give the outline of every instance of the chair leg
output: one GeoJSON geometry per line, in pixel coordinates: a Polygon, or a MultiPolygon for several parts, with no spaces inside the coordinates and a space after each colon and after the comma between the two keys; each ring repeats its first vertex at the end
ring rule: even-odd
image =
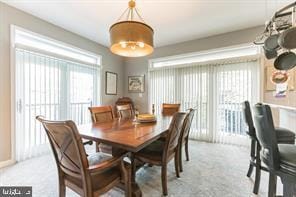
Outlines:
{"type": "Polygon", "coordinates": [[[247,174],[248,175],[246,176],[250,178],[253,171],[253,167],[254,167],[251,162],[250,162],[247,174]]]}
{"type": "Polygon", "coordinates": [[[251,158],[249,168],[247,173],[247,177],[251,177],[251,175],[253,171],[253,167],[252,162],[255,162],[255,158],[256,156],[255,152],[256,146],[256,141],[252,139],[251,142],[251,147],[250,156],[251,158]]]}
{"type": "Polygon", "coordinates": [[[179,153],[179,166],[180,172],[183,172],[183,168],[182,157],[182,145],[181,143],[179,150],[178,155],[179,153]]]}
{"type": "Polygon", "coordinates": [[[260,166],[256,165],[255,178],[254,186],[253,189],[253,193],[257,195],[259,190],[261,175],[261,171],[260,166]]]}
{"type": "Polygon", "coordinates": [[[60,180],[59,183],[59,197],[65,197],[66,195],[66,189],[65,185],[64,180],[60,180]]]}
{"type": "Polygon", "coordinates": [[[259,190],[261,175],[261,165],[260,152],[261,148],[258,142],[257,145],[257,146],[255,144],[255,142],[252,142],[252,146],[254,145],[255,147],[252,148],[255,148],[256,147],[256,157],[257,158],[253,159],[253,158],[255,154],[255,152],[254,154],[252,150],[251,152],[251,156],[254,161],[255,160],[256,167],[255,176],[255,181],[253,189],[253,193],[256,194],[258,194],[259,190]]]}
{"type": "Polygon", "coordinates": [[[124,161],[121,161],[121,162],[120,166],[124,182],[125,186],[125,196],[127,197],[131,197],[131,168],[125,167],[124,165],[124,161]]]}
{"type": "MultiPolygon", "coordinates": [[[[274,174],[270,172],[269,175],[269,180],[268,193],[268,197],[274,197],[276,196],[276,192],[277,178],[275,174],[274,176],[274,174]]],[[[285,194],[284,197],[286,197],[285,194]]]]}
{"type": "Polygon", "coordinates": [[[162,185],[163,195],[166,196],[168,195],[167,184],[167,164],[163,164],[161,171],[161,175],[162,185]]]}
{"type": "Polygon", "coordinates": [[[176,177],[179,178],[180,177],[179,170],[180,169],[179,166],[179,160],[180,162],[179,157],[179,147],[177,147],[177,151],[175,153],[175,159],[174,157],[175,167],[176,177]]]}
{"type": "Polygon", "coordinates": [[[185,149],[186,157],[186,161],[189,161],[189,157],[188,144],[188,139],[187,137],[185,144],[185,149]]]}

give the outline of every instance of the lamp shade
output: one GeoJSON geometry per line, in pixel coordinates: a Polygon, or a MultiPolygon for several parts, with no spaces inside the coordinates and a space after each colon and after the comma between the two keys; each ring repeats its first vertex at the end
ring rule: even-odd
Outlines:
{"type": "Polygon", "coordinates": [[[154,33],[152,28],[146,24],[141,22],[135,21],[122,21],[112,25],[110,28],[110,39],[111,43],[110,50],[114,53],[121,56],[132,57],[138,57],[145,56],[152,53],[154,49],[153,48],[153,35],[154,33]]]}

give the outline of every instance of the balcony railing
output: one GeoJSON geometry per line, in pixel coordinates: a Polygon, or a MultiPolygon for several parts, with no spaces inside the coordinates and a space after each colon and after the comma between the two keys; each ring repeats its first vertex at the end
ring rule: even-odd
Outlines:
{"type": "Polygon", "coordinates": [[[70,111],[69,118],[75,122],[75,123],[79,125],[79,124],[83,124],[91,122],[91,118],[90,113],[88,109],[88,108],[92,106],[92,102],[91,101],[89,102],[82,102],[70,103],[70,111]]]}
{"type": "MultiPolygon", "coordinates": [[[[217,121],[219,125],[218,129],[222,132],[232,134],[245,135],[245,124],[243,120],[243,117],[241,109],[241,103],[237,102],[233,102],[235,103],[220,103],[218,107],[217,117],[217,121]]],[[[196,110],[193,122],[192,123],[192,128],[198,132],[203,132],[207,131],[209,126],[208,126],[209,107],[207,102],[201,102],[203,103],[195,102],[188,102],[184,101],[180,103],[182,108],[181,110],[185,110],[189,108],[195,108],[196,110]]],[[[161,112],[161,104],[163,103],[155,103],[155,105],[156,113],[160,114],[161,112]]]]}
{"type": "MultiPolygon", "coordinates": [[[[29,115],[30,114],[29,118],[30,117],[34,120],[37,115],[42,115],[49,119],[55,120],[68,119],[73,120],[77,125],[82,124],[89,123],[91,120],[90,114],[88,108],[88,107],[92,106],[92,102],[91,101],[89,102],[73,102],[69,103],[69,108],[62,112],[61,105],[58,103],[36,104],[26,104],[25,107],[25,113],[29,115]]],[[[31,121],[33,125],[33,123],[36,121],[31,121]]]]}
{"type": "Polygon", "coordinates": [[[245,124],[243,120],[243,116],[241,108],[241,103],[226,103],[222,104],[219,104],[218,110],[219,116],[219,125],[220,131],[227,133],[242,135],[245,135],[245,124]]]}

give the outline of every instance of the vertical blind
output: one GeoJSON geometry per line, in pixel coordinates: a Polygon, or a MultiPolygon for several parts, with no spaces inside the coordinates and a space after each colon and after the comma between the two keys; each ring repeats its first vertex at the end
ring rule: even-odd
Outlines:
{"type": "Polygon", "coordinates": [[[196,139],[214,142],[237,144],[243,144],[245,132],[245,125],[242,120],[241,103],[245,100],[250,100],[252,103],[258,101],[258,94],[259,88],[258,79],[259,65],[257,61],[253,60],[252,61],[231,63],[224,62],[220,64],[210,65],[191,65],[187,67],[178,68],[170,67],[149,71],[149,101],[150,105],[155,104],[156,113],[161,114],[161,103],[180,103],[183,111],[189,108],[195,108],[196,110],[190,135],[191,138],[196,139]]]}
{"type": "Polygon", "coordinates": [[[207,115],[209,110],[208,105],[208,98],[209,94],[208,90],[209,82],[209,74],[210,68],[207,66],[190,66],[192,67],[180,68],[172,68],[162,69],[150,71],[149,76],[150,76],[149,95],[150,95],[149,100],[151,105],[155,103],[155,110],[156,114],[161,114],[161,107],[162,103],[181,103],[181,109],[184,110],[195,107],[196,111],[195,118],[193,122],[193,127],[196,132],[192,132],[193,138],[206,139],[206,132],[208,129],[208,120],[207,115]]]}
{"type": "Polygon", "coordinates": [[[79,124],[90,122],[90,117],[87,108],[93,104],[99,104],[100,71],[99,67],[85,65],[73,62],[43,54],[22,49],[16,48],[15,54],[16,58],[16,99],[17,103],[16,108],[16,160],[19,161],[41,154],[48,150],[46,134],[40,124],[36,122],[35,117],[38,115],[43,115],[48,119],[55,120],[70,119],[79,124]]]}
{"type": "Polygon", "coordinates": [[[255,103],[259,101],[259,65],[258,61],[249,61],[251,62],[236,63],[232,64],[218,65],[213,68],[214,72],[213,73],[213,101],[214,105],[213,122],[213,136],[212,141],[216,142],[232,144],[238,144],[242,145],[246,142],[245,137],[246,126],[243,120],[242,112],[241,103],[246,100],[250,101],[251,103],[255,103]]]}

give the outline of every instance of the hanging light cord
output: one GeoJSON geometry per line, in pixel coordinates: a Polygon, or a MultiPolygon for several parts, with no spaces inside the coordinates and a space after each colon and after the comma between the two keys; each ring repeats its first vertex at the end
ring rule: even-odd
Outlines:
{"type": "Polygon", "coordinates": [[[144,23],[146,22],[144,20],[139,13],[137,8],[135,8],[136,13],[141,21],[144,23]]]}
{"type": "MultiPolygon", "coordinates": [[[[123,21],[122,20],[123,18],[126,14],[126,20],[129,21],[134,21],[135,15],[139,18],[141,22],[145,23],[144,19],[143,19],[139,13],[138,9],[134,6],[130,6],[130,5],[129,3],[129,7],[125,9],[125,10],[120,16],[117,20],[117,22],[123,21]]],[[[131,0],[130,2],[134,2],[135,4],[135,0],[131,0]]]]}
{"type": "MultiPolygon", "coordinates": [[[[117,20],[117,22],[121,20],[128,10],[129,12],[130,10],[131,9],[127,8],[125,10],[120,16],[117,20]]],[[[128,13],[128,15],[129,15],[129,14],[128,13]]]]}

